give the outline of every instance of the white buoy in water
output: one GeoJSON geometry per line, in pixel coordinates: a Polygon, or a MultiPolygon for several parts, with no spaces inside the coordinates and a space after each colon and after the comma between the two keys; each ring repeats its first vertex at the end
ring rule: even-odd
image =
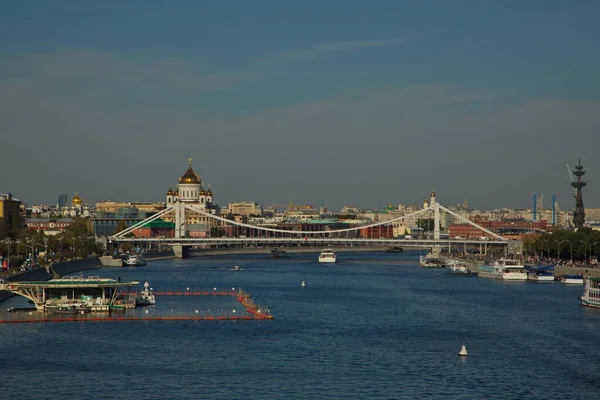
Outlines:
{"type": "Polygon", "coordinates": [[[303,281],[302,280],[301,286],[304,287],[306,286],[306,283],[303,281]]]}
{"type": "Polygon", "coordinates": [[[468,353],[465,345],[462,345],[460,352],[459,351],[459,356],[468,356],[468,353]]]}

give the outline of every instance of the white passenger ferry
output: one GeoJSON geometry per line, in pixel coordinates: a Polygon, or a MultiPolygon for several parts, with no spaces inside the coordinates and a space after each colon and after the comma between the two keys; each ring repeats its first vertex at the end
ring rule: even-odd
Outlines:
{"type": "Polygon", "coordinates": [[[144,257],[140,254],[132,254],[126,259],[125,264],[127,266],[142,266],[147,264],[147,263],[144,257]]]}
{"type": "Polygon", "coordinates": [[[592,307],[600,308],[600,278],[594,278],[588,277],[585,281],[584,291],[582,296],[579,298],[582,305],[592,307]]]}
{"type": "Polygon", "coordinates": [[[337,256],[334,250],[330,248],[327,248],[322,250],[319,256],[318,261],[320,263],[335,263],[337,258],[337,256]]]}
{"type": "Polygon", "coordinates": [[[478,276],[486,278],[499,279],[515,281],[522,281],[527,280],[527,276],[524,265],[517,260],[507,259],[502,258],[489,265],[483,265],[478,268],[478,276]]]}
{"type": "Polygon", "coordinates": [[[453,273],[467,274],[471,272],[467,265],[466,262],[458,260],[449,260],[447,264],[448,269],[453,273]]]}

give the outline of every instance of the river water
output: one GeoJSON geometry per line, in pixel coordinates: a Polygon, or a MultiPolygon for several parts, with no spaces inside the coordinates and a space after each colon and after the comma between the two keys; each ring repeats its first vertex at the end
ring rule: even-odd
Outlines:
{"type": "MultiPolygon", "coordinates": [[[[264,255],[215,257],[159,261],[137,268],[102,268],[84,274],[150,282],[155,290],[170,288],[243,288],[259,303],[268,307],[276,319],[257,321],[136,321],[0,324],[0,353],[3,376],[0,391],[3,399],[354,399],[600,399],[600,359],[596,348],[600,343],[600,311],[579,306],[578,301],[582,286],[570,287],[556,283],[509,283],[463,275],[452,275],[448,270],[418,268],[416,252],[403,254],[341,253],[337,265],[317,264],[317,254],[293,254],[287,259],[269,259],[264,255]],[[462,359],[457,353],[465,343],[470,355],[462,359]],[[243,268],[238,271],[228,270],[235,265],[243,268]]],[[[232,298],[191,297],[159,297],[147,315],[189,313],[197,309],[227,315],[244,312],[232,298]]],[[[1,306],[20,305],[21,299],[12,298],[1,306]]],[[[133,314],[145,313],[145,309],[136,309],[133,314]]]]}

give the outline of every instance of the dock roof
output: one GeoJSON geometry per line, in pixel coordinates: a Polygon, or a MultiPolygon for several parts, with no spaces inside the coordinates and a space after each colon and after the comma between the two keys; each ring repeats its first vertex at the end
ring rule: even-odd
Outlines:
{"type": "Polygon", "coordinates": [[[75,279],[71,278],[64,279],[64,278],[45,281],[25,281],[7,282],[7,286],[15,288],[34,287],[52,288],[65,287],[71,288],[108,287],[128,287],[137,285],[141,282],[135,281],[124,281],[120,282],[113,279],[101,278],[97,277],[81,278],[76,277],[75,279]]]}

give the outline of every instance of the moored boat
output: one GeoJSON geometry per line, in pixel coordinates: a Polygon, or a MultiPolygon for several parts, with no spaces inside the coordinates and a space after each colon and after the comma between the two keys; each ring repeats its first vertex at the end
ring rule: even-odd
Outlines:
{"type": "Polygon", "coordinates": [[[552,272],[544,271],[529,271],[527,274],[527,280],[529,281],[540,282],[553,282],[555,279],[554,275],[552,272]]]}
{"type": "Polygon", "coordinates": [[[403,253],[404,251],[404,249],[402,247],[398,246],[393,246],[386,249],[387,254],[388,253],[403,253]]]}
{"type": "Polygon", "coordinates": [[[562,275],[561,278],[560,282],[564,284],[584,284],[584,280],[582,275],[562,275]]]}
{"type": "Polygon", "coordinates": [[[458,273],[465,274],[470,273],[470,270],[465,262],[458,260],[450,260],[447,264],[447,268],[453,273],[458,273]]]}
{"type": "Polygon", "coordinates": [[[582,305],[592,307],[600,308],[600,278],[595,278],[589,277],[585,279],[584,291],[583,295],[579,298],[582,305]]]}
{"type": "Polygon", "coordinates": [[[142,266],[148,264],[142,254],[131,254],[125,261],[125,265],[128,266],[142,266]]]}
{"type": "Polygon", "coordinates": [[[507,259],[502,258],[489,265],[483,265],[478,268],[478,276],[486,278],[507,280],[516,281],[522,281],[527,280],[527,276],[524,265],[517,260],[507,259]]]}
{"type": "Polygon", "coordinates": [[[337,256],[334,250],[330,248],[327,248],[322,250],[319,256],[318,261],[320,263],[335,263],[337,259],[337,256]]]}
{"type": "Polygon", "coordinates": [[[289,255],[287,251],[278,249],[279,248],[275,248],[274,250],[273,248],[269,254],[269,258],[285,258],[289,257],[289,255]]]}
{"type": "Polygon", "coordinates": [[[441,268],[446,267],[446,262],[443,258],[434,256],[430,254],[426,255],[428,256],[420,256],[419,261],[419,265],[422,267],[436,267],[441,268]]]}
{"type": "Polygon", "coordinates": [[[555,280],[554,273],[554,265],[538,266],[524,266],[527,271],[527,280],[535,282],[551,282],[555,280]]]}

